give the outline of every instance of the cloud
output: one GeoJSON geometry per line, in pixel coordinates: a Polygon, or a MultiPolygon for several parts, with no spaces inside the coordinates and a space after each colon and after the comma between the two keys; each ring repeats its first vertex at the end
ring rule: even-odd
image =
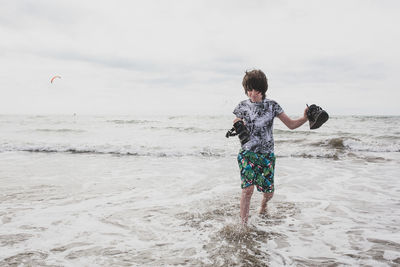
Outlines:
{"type": "MultiPolygon", "coordinates": [[[[399,97],[396,78],[399,65],[400,34],[397,26],[399,21],[396,11],[400,4],[395,1],[239,1],[156,1],[75,1],[24,0],[5,2],[0,11],[1,44],[0,51],[2,57],[0,91],[9,99],[0,104],[0,112],[32,112],[39,109],[28,100],[34,92],[42,91],[40,111],[57,112],[57,105],[47,105],[48,102],[58,102],[57,96],[47,92],[48,76],[61,73],[65,92],[73,91],[80,96],[75,103],[77,109],[87,110],[88,102],[104,103],[93,106],[90,111],[100,112],[107,101],[114,100],[106,106],[109,113],[111,109],[129,111],[129,99],[136,95],[145,96],[147,92],[163,111],[167,106],[166,102],[176,103],[175,112],[199,111],[212,109],[219,112],[243,97],[241,82],[244,71],[250,68],[259,68],[265,71],[270,79],[272,96],[289,104],[288,110],[297,110],[296,102],[305,102],[307,98],[315,96],[318,101],[326,101],[338,106],[335,102],[342,101],[340,111],[347,101],[337,99],[333,92],[344,95],[347,90],[353,90],[352,106],[360,90],[373,92],[378,86],[382,94],[394,99],[399,97]],[[191,106],[183,103],[194,98],[197,102],[191,106]]],[[[366,107],[371,103],[379,107],[379,112],[399,110],[396,103],[376,103],[376,94],[363,98],[366,107]]],[[[137,99],[136,106],[146,105],[137,99]]]]}

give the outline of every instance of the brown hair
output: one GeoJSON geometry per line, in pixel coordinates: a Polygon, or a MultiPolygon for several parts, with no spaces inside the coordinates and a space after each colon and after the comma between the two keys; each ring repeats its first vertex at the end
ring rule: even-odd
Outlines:
{"type": "Polygon", "coordinates": [[[267,90],[268,90],[268,81],[266,75],[260,70],[251,70],[245,72],[245,75],[242,82],[245,92],[246,96],[248,91],[255,90],[262,93],[263,99],[265,99],[265,95],[267,90]]]}

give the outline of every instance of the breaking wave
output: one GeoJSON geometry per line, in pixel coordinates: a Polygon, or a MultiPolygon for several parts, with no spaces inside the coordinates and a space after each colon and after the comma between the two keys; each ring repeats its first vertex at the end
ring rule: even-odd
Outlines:
{"type": "Polygon", "coordinates": [[[333,149],[345,149],[350,147],[345,144],[345,143],[347,140],[351,140],[348,138],[338,137],[340,138],[333,138],[326,140],[315,142],[310,145],[320,147],[325,147],[333,149]]]}
{"type": "Polygon", "coordinates": [[[235,156],[233,155],[228,155],[227,151],[217,149],[205,148],[199,148],[188,151],[174,151],[163,148],[151,147],[147,148],[143,147],[139,148],[130,148],[130,149],[115,147],[88,146],[86,147],[71,147],[62,145],[46,146],[37,146],[27,145],[25,146],[4,146],[0,147],[0,152],[19,152],[42,153],[58,153],[81,154],[107,155],[120,156],[156,157],[162,158],[177,157],[204,157],[215,158],[229,156],[235,156]]]}
{"type": "Polygon", "coordinates": [[[400,144],[395,142],[388,142],[386,141],[380,142],[379,139],[362,140],[357,138],[349,137],[337,137],[311,143],[312,146],[317,147],[336,150],[354,152],[400,152],[400,144]]]}

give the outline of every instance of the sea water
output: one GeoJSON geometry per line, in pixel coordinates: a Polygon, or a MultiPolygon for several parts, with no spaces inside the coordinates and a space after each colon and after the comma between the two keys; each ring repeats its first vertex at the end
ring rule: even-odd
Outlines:
{"type": "Polygon", "coordinates": [[[395,266],[400,264],[400,117],[354,116],[332,117],[319,129],[310,131],[307,124],[294,131],[289,130],[277,119],[274,126],[275,152],[277,156],[275,180],[276,189],[274,197],[269,204],[267,214],[257,214],[262,194],[255,192],[251,201],[249,225],[243,228],[239,221],[240,179],[236,158],[240,144],[236,137],[225,139],[225,132],[231,128],[233,116],[176,116],[172,117],[102,116],[20,116],[2,115],[0,121],[0,266],[268,266],[292,265],[297,266],[395,266]]]}

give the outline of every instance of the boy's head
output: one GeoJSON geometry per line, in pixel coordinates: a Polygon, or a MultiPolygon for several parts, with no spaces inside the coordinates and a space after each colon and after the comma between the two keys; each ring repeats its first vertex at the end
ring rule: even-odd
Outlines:
{"type": "Polygon", "coordinates": [[[247,96],[247,92],[250,91],[255,90],[262,93],[263,99],[265,99],[265,95],[268,88],[268,83],[266,75],[260,70],[253,70],[249,71],[246,71],[242,82],[243,88],[244,86],[245,93],[247,96]]]}

